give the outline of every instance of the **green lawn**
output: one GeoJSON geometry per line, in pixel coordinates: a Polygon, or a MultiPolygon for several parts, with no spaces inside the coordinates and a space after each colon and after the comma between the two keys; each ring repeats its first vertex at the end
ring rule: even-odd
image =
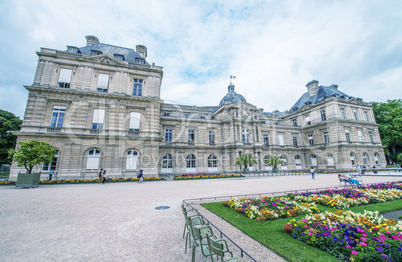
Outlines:
{"type": "MultiPolygon", "coordinates": [[[[266,246],[289,261],[338,261],[340,260],[330,255],[325,252],[296,240],[282,231],[282,227],[293,218],[280,219],[262,222],[257,222],[224,206],[221,201],[216,203],[207,203],[201,204],[206,208],[231,224],[262,244],[266,246]]],[[[370,211],[379,211],[380,213],[394,210],[401,209],[402,205],[402,200],[397,200],[391,202],[369,205],[351,208],[350,211],[363,213],[365,210],[370,211]]],[[[318,205],[319,209],[323,212],[327,210],[334,211],[334,209],[318,205]]],[[[295,219],[300,219],[304,216],[300,216],[295,219]]]]}

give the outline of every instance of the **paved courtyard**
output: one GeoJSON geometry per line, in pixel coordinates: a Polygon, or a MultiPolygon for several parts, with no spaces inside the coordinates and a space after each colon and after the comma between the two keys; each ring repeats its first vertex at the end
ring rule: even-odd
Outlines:
{"type": "MultiPolygon", "coordinates": [[[[0,261],[171,261],[191,261],[191,251],[184,255],[184,242],[182,238],[184,219],[180,207],[183,199],[248,194],[312,188],[340,186],[336,174],[328,175],[317,175],[314,181],[309,175],[297,176],[259,177],[227,179],[184,181],[170,181],[135,183],[119,183],[64,185],[50,185],[32,189],[16,189],[12,186],[0,186],[0,194],[2,202],[0,206],[0,220],[2,224],[0,231],[0,261]],[[154,210],[158,206],[171,206],[166,210],[154,210]]],[[[264,247],[260,246],[211,214],[205,214],[219,224],[229,236],[259,261],[284,261],[283,259],[264,247]]],[[[365,183],[381,182],[402,180],[402,177],[375,176],[362,178],[365,183]]],[[[197,249],[197,261],[202,261],[197,249]]]]}

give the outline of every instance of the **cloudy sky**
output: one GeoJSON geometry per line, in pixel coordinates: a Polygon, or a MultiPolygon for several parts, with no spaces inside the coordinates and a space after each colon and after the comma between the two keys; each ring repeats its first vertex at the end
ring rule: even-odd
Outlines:
{"type": "Polygon", "coordinates": [[[85,35],[96,35],[102,43],[134,48],[138,43],[148,47],[148,62],[163,66],[164,74],[162,85],[161,98],[167,102],[203,106],[217,106],[220,100],[226,93],[230,75],[237,76],[233,81],[237,92],[245,96],[247,101],[269,112],[276,110],[288,110],[306,90],[305,84],[315,78],[323,85],[338,84],[339,90],[349,95],[362,98],[366,101],[383,101],[402,98],[402,0],[326,1],[319,0],[245,1],[229,0],[225,1],[189,0],[115,0],[111,1],[73,0],[66,1],[50,0],[0,0],[0,109],[10,111],[23,118],[28,93],[22,85],[32,85],[37,63],[36,51],[43,47],[66,50],[66,44],[81,47],[86,45],[85,35]]]}

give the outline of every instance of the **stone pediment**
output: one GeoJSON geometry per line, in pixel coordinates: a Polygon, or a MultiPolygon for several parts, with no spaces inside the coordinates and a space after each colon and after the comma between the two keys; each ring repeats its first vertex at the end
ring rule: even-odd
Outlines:
{"type": "Polygon", "coordinates": [[[127,65],[127,62],[121,61],[110,56],[106,54],[102,54],[100,55],[99,55],[87,57],[88,60],[104,64],[115,65],[127,65]]]}

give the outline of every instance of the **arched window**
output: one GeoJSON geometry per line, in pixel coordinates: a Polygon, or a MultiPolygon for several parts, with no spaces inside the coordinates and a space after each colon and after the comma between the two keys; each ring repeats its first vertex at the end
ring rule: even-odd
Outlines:
{"type": "Polygon", "coordinates": [[[272,170],[272,166],[268,164],[267,163],[268,159],[269,161],[270,156],[269,155],[265,155],[264,158],[265,171],[266,170],[272,170]]]}
{"type": "Polygon", "coordinates": [[[55,154],[55,156],[50,164],[46,163],[43,163],[42,167],[42,171],[47,171],[54,170],[52,171],[56,170],[58,159],[59,153],[58,149],[55,154]]]}
{"type": "Polygon", "coordinates": [[[353,167],[356,163],[356,157],[354,153],[352,153],[354,152],[350,153],[350,158],[351,164],[353,167]]]}
{"type": "Polygon", "coordinates": [[[368,165],[368,157],[367,153],[363,153],[362,157],[363,159],[363,165],[368,165]]]}
{"type": "Polygon", "coordinates": [[[295,158],[295,163],[296,169],[301,169],[301,156],[300,155],[296,155],[295,158]]]}
{"type": "Polygon", "coordinates": [[[379,165],[380,161],[380,155],[377,153],[374,154],[375,165],[379,165]]]}
{"type": "Polygon", "coordinates": [[[328,153],[326,156],[327,164],[327,166],[332,166],[330,167],[334,166],[334,159],[332,154],[328,153]]]}
{"type": "Polygon", "coordinates": [[[186,159],[186,168],[196,168],[196,159],[195,155],[191,154],[187,156],[186,159]]]}
{"type": "Polygon", "coordinates": [[[249,133],[248,129],[243,129],[242,132],[242,142],[245,143],[249,143],[249,133]]]}
{"type": "Polygon", "coordinates": [[[217,164],[218,160],[216,156],[214,155],[210,155],[208,158],[208,168],[217,168],[217,164]]]}
{"type": "Polygon", "coordinates": [[[90,149],[87,154],[87,162],[86,169],[89,170],[96,170],[99,168],[99,164],[101,155],[101,151],[97,149],[90,149]]]}
{"type": "Polygon", "coordinates": [[[315,156],[314,154],[310,156],[311,164],[312,167],[317,166],[317,159],[316,154],[315,156]]]}
{"type": "Polygon", "coordinates": [[[280,158],[283,162],[281,165],[281,169],[287,169],[287,156],[285,155],[281,155],[280,158]]]}
{"type": "Polygon", "coordinates": [[[212,154],[208,156],[207,164],[208,166],[208,171],[210,172],[214,172],[218,171],[218,157],[215,155],[212,154]]]}
{"type": "Polygon", "coordinates": [[[136,170],[137,168],[138,152],[135,150],[131,149],[127,151],[126,156],[126,170],[136,170]]]}
{"type": "Polygon", "coordinates": [[[172,169],[173,167],[173,158],[171,154],[165,154],[162,158],[162,170],[165,169],[172,169]]]}

